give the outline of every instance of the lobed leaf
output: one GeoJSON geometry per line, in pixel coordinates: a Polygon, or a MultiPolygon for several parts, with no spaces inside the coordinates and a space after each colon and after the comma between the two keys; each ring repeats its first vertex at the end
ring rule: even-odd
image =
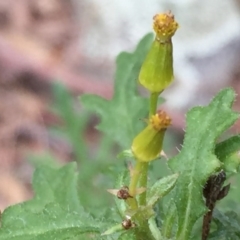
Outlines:
{"type": "Polygon", "coordinates": [[[89,239],[96,234],[100,233],[99,223],[95,221],[86,213],[84,211],[80,204],[77,193],[77,184],[75,168],[76,164],[72,163],[58,169],[53,169],[46,167],[42,167],[37,169],[34,175],[33,181],[33,185],[36,195],[32,200],[7,208],[2,215],[2,225],[0,229],[0,240],[42,240],[57,239],[59,240],[72,239],[83,234],[89,234],[88,240],[89,239]]]}
{"type": "Polygon", "coordinates": [[[137,92],[137,81],[140,68],[143,61],[147,53],[153,38],[152,34],[148,34],[142,39],[133,53],[122,52],[117,58],[117,68],[115,77],[114,92],[113,98],[109,101],[98,96],[85,94],[80,98],[84,106],[100,115],[101,119],[101,123],[96,127],[109,136],[124,148],[129,147],[131,142],[134,137],[142,127],[144,122],[139,120],[147,116],[148,104],[148,99],[141,97],[137,92]]]}
{"type": "Polygon", "coordinates": [[[176,156],[168,161],[169,166],[172,170],[172,171],[180,174],[174,190],[174,200],[177,208],[178,220],[178,228],[177,239],[185,240],[189,239],[192,228],[197,219],[205,213],[207,209],[204,204],[202,196],[202,190],[205,183],[212,173],[218,170],[223,166],[214,153],[216,139],[238,119],[239,115],[231,110],[231,107],[234,100],[235,94],[232,89],[224,89],[214,98],[208,106],[204,107],[196,107],[190,110],[187,114],[187,126],[183,146],[181,152],[176,156]]]}

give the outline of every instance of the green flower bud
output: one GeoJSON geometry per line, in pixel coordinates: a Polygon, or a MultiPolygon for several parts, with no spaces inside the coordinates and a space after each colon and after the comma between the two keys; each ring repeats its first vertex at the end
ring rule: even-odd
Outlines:
{"type": "Polygon", "coordinates": [[[152,93],[158,93],[162,92],[165,88],[169,86],[173,79],[173,66],[172,43],[171,39],[178,27],[178,23],[174,19],[174,17],[171,12],[163,14],[157,14],[154,18],[153,28],[156,33],[156,37],[144,62],[141,68],[139,76],[139,80],[142,85],[152,93]]]}
{"type": "Polygon", "coordinates": [[[170,125],[171,121],[170,117],[163,111],[160,111],[156,114],[151,116],[149,120],[148,126],[144,129],[134,138],[131,149],[133,153],[133,154],[138,161],[144,162],[148,162],[153,160],[157,158],[161,152],[162,150],[162,145],[165,132],[168,126],[170,125]]]}

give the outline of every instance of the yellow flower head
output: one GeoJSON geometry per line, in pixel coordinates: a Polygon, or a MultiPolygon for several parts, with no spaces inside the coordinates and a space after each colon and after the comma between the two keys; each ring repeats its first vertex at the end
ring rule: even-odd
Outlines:
{"type": "Polygon", "coordinates": [[[170,11],[169,12],[161,14],[158,14],[153,17],[154,21],[153,24],[153,28],[156,33],[157,37],[157,39],[161,42],[165,42],[169,40],[174,34],[179,26],[177,22],[175,21],[174,16],[170,11]]]}
{"type": "Polygon", "coordinates": [[[171,120],[169,116],[164,111],[160,110],[159,112],[154,115],[152,115],[149,121],[149,122],[155,130],[160,131],[161,129],[165,129],[171,124],[171,120]]]}

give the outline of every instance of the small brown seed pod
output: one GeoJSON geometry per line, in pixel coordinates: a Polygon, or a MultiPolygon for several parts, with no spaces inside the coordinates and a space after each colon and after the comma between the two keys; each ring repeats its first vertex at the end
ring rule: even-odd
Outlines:
{"type": "Polygon", "coordinates": [[[133,222],[132,222],[131,218],[127,216],[127,218],[122,221],[122,227],[126,230],[127,230],[131,228],[136,226],[137,225],[133,222]]]}
{"type": "Polygon", "coordinates": [[[132,197],[133,196],[130,196],[129,192],[129,188],[127,186],[123,186],[117,193],[117,197],[120,199],[124,199],[125,200],[132,197]]]}

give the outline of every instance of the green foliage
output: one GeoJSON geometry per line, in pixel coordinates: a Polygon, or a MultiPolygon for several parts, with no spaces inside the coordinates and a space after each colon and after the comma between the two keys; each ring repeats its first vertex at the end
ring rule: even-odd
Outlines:
{"type": "Polygon", "coordinates": [[[75,170],[77,164],[71,163],[59,169],[52,169],[48,167],[42,167],[36,170],[33,180],[33,186],[35,193],[34,199],[8,208],[2,215],[2,225],[0,231],[0,239],[3,240],[7,239],[16,240],[28,240],[71,239],[77,236],[88,233],[94,235],[100,232],[100,224],[85,212],[78,199],[77,186],[77,174],[75,170]]]}
{"type": "Polygon", "coordinates": [[[109,136],[123,148],[128,148],[130,145],[133,138],[139,131],[143,125],[143,121],[138,118],[143,118],[147,116],[148,106],[148,99],[141,97],[137,92],[137,80],[141,65],[147,53],[153,38],[151,33],[142,39],[133,53],[128,53],[124,52],[119,55],[116,62],[117,66],[114,89],[114,95],[111,101],[108,101],[98,96],[92,95],[83,95],[81,98],[81,103],[89,109],[97,113],[101,116],[101,121],[97,128],[109,136]]]}
{"type": "Polygon", "coordinates": [[[224,168],[227,172],[231,172],[236,173],[238,169],[240,163],[239,152],[238,154],[240,143],[240,135],[236,135],[216,145],[215,152],[216,155],[219,160],[224,163],[224,168]]]}
{"type": "Polygon", "coordinates": [[[60,132],[64,132],[67,137],[70,141],[72,145],[75,155],[76,160],[80,162],[80,161],[84,161],[87,155],[87,147],[85,143],[84,136],[85,127],[87,122],[89,118],[88,113],[84,112],[80,115],[76,105],[72,97],[66,88],[62,85],[55,83],[53,86],[53,94],[55,99],[54,103],[55,103],[53,107],[55,112],[60,116],[63,121],[63,127],[60,132]]]}
{"type": "Polygon", "coordinates": [[[236,213],[231,211],[231,212],[222,213],[218,211],[215,211],[213,217],[213,219],[217,226],[217,230],[211,233],[211,234],[209,237],[210,240],[224,240],[226,239],[231,240],[240,239],[240,218],[236,213]]]}
{"type": "Polygon", "coordinates": [[[187,125],[186,132],[182,149],[180,153],[169,161],[170,168],[175,172],[180,174],[177,184],[176,183],[174,198],[177,209],[178,221],[178,228],[177,239],[188,239],[191,233],[191,229],[198,218],[204,214],[207,210],[202,198],[202,190],[205,183],[211,174],[215,172],[221,168],[221,162],[219,161],[214,153],[216,139],[228,128],[236,121],[239,115],[231,110],[231,107],[234,100],[234,92],[230,89],[225,89],[216,96],[208,106],[204,107],[196,107],[189,111],[187,115],[187,125]]]}
{"type": "Polygon", "coordinates": [[[148,200],[148,205],[153,205],[161,198],[168,194],[174,187],[178,178],[178,174],[175,174],[168,176],[159,180],[155,182],[151,188],[149,189],[148,200]]]}
{"type": "MultiPolygon", "coordinates": [[[[232,186],[229,194],[218,207],[221,211],[215,208],[210,236],[210,240],[240,239],[240,223],[239,190],[240,176],[237,172],[239,165],[238,151],[240,150],[240,139],[239,135],[231,137],[220,143],[216,143],[221,134],[229,128],[237,119],[239,115],[231,110],[234,99],[234,92],[230,89],[223,90],[205,107],[195,107],[188,112],[186,121],[187,125],[183,146],[180,153],[166,162],[162,159],[158,159],[150,165],[146,180],[150,179],[149,184],[144,187],[136,186],[136,195],[130,195],[123,200],[109,194],[106,190],[109,189],[117,195],[123,186],[128,186],[137,170],[133,166],[137,161],[131,161],[134,156],[129,148],[133,139],[143,127],[143,121],[139,120],[147,116],[149,100],[140,96],[137,92],[137,78],[142,63],[146,55],[152,40],[152,35],[148,35],[141,40],[134,53],[121,53],[117,59],[117,67],[113,98],[109,101],[97,96],[89,95],[83,95],[80,100],[86,108],[99,114],[101,120],[98,128],[103,134],[100,139],[98,148],[90,150],[84,139],[84,135],[89,117],[89,112],[78,107],[69,92],[62,86],[58,85],[54,86],[55,101],[54,110],[62,119],[64,124],[62,128],[51,129],[52,133],[67,137],[72,147],[77,163],[70,163],[62,166],[49,154],[30,159],[33,165],[37,167],[33,179],[34,198],[26,202],[11,206],[4,211],[2,215],[0,234],[0,240],[47,240],[51,239],[68,240],[102,239],[107,240],[180,240],[201,239],[201,219],[207,211],[202,193],[204,186],[211,175],[222,169],[226,171],[232,186]],[[121,152],[118,159],[113,147],[117,143],[121,152]],[[233,207],[237,205],[235,213],[222,211],[233,207]],[[146,194],[146,204],[139,201],[146,194]],[[123,227],[122,222],[130,224],[123,227]]],[[[142,165],[137,163],[139,172],[141,176],[142,165]]]]}
{"type": "MultiPolygon", "coordinates": [[[[50,131],[53,136],[61,137],[67,139],[72,149],[74,159],[78,162],[81,167],[81,173],[78,177],[78,189],[82,189],[79,192],[79,196],[83,204],[90,208],[97,207],[94,211],[94,215],[102,214],[101,207],[106,204],[106,203],[110,197],[101,191],[99,193],[99,188],[107,188],[107,182],[111,182],[111,176],[112,174],[109,163],[112,163],[113,155],[112,146],[113,144],[110,138],[103,136],[100,138],[99,147],[93,152],[89,147],[85,140],[86,129],[90,116],[88,112],[84,110],[81,110],[82,107],[64,86],[57,83],[53,85],[54,104],[51,107],[55,114],[62,120],[62,124],[51,128],[50,131]],[[93,186],[94,179],[99,179],[98,186],[93,186]],[[99,194],[99,200],[96,204],[95,198],[97,190],[99,194]],[[94,162],[94,164],[90,164],[88,163],[94,162]],[[84,194],[80,193],[84,192],[84,194]]],[[[49,154],[45,153],[45,156],[30,156],[29,160],[34,166],[45,165],[51,166],[58,161],[49,154]]]]}

